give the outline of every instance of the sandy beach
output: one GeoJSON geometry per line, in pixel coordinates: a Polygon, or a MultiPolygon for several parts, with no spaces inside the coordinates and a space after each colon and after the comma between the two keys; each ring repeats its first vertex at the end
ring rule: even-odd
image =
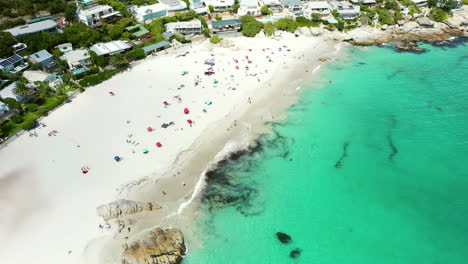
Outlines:
{"type": "Polygon", "coordinates": [[[127,237],[153,226],[177,226],[188,236],[191,230],[184,230],[184,223],[195,208],[196,195],[203,187],[202,173],[225,153],[247,146],[255,137],[266,131],[265,123],[282,117],[282,111],[295,100],[299,88],[305,81],[303,75],[309,76],[321,63],[318,58],[337,56],[342,43],[327,41],[321,38],[296,37],[292,34],[283,34],[282,39],[260,38],[228,38],[233,47],[214,46],[207,41],[195,43],[148,58],[128,70],[97,86],[90,88],[42,120],[47,126],[35,130],[38,136],[29,136],[27,132],[0,150],[0,244],[0,254],[5,263],[61,263],[118,263],[121,243],[127,237]],[[162,210],[140,213],[134,226],[129,234],[116,234],[116,227],[112,225],[109,229],[97,227],[105,222],[96,215],[96,207],[120,198],[156,202],[162,206],[162,210]],[[207,76],[203,73],[211,66],[204,64],[206,59],[214,59],[213,75],[207,76]],[[120,163],[114,160],[115,155],[121,157],[120,163]],[[165,123],[172,124],[165,128],[160,127],[165,123]],[[83,174],[83,168],[90,168],[87,173],[83,174]],[[55,135],[47,135],[53,130],[55,135]]]}

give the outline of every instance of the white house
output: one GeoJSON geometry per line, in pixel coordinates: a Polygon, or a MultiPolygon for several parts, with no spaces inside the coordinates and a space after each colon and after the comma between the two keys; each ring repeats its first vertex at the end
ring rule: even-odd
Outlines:
{"type": "Polygon", "coordinates": [[[240,0],[240,6],[238,10],[238,15],[242,16],[245,15],[249,14],[250,15],[260,15],[260,8],[257,0],[240,0]]]}
{"type": "Polygon", "coordinates": [[[180,22],[174,22],[165,24],[165,27],[167,32],[184,34],[185,35],[197,34],[201,34],[203,29],[202,25],[200,20],[192,20],[194,21],[180,22]]]}
{"type": "Polygon", "coordinates": [[[309,2],[305,4],[304,10],[304,14],[306,17],[310,17],[314,13],[323,15],[324,16],[330,15],[332,11],[332,7],[328,2],[324,1],[312,1],[314,2],[309,2]]]}
{"type": "Polygon", "coordinates": [[[259,0],[260,7],[265,5],[271,10],[275,13],[280,13],[283,11],[283,7],[280,1],[278,0],[259,0]]]}
{"type": "Polygon", "coordinates": [[[179,11],[187,9],[187,5],[184,1],[178,0],[159,0],[160,2],[164,4],[168,7],[168,11],[179,11]]]}
{"type": "Polygon", "coordinates": [[[299,16],[303,15],[303,8],[304,4],[301,1],[297,0],[280,0],[285,9],[289,10],[290,13],[295,16],[299,16]]]}
{"type": "Polygon", "coordinates": [[[88,6],[78,6],[76,13],[79,21],[90,27],[94,27],[102,25],[102,23],[111,22],[121,17],[120,11],[115,11],[112,7],[108,5],[103,5],[95,4],[88,6]]]}
{"type": "Polygon", "coordinates": [[[223,12],[229,9],[234,5],[235,1],[233,0],[206,0],[205,3],[208,6],[213,6],[215,12],[223,12]]]}
{"type": "Polygon", "coordinates": [[[133,7],[131,13],[132,11],[133,16],[141,23],[145,23],[145,21],[150,21],[156,18],[167,16],[168,12],[168,8],[165,4],[161,3],[157,3],[157,4],[150,5],[137,7],[133,7]]]}
{"type": "Polygon", "coordinates": [[[85,68],[91,65],[92,65],[91,58],[90,60],[91,57],[88,51],[83,49],[78,49],[80,50],[75,50],[64,54],[61,58],[63,60],[67,61],[70,70],[74,71],[80,69],[87,69],[85,68]]]}
{"type": "Polygon", "coordinates": [[[112,41],[104,43],[99,43],[92,46],[89,48],[93,51],[99,56],[106,55],[112,55],[123,52],[133,47],[128,41],[116,40],[117,41],[112,41]]]}
{"type": "Polygon", "coordinates": [[[62,43],[64,44],[57,45],[55,48],[59,49],[61,52],[65,54],[66,53],[73,51],[72,44],[70,43],[62,43]]]}
{"type": "Polygon", "coordinates": [[[344,1],[340,1],[342,2],[329,2],[332,6],[332,8],[337,10],[339,14],[339,17],[342,18],[346,20],[351,20],[359,16],[360,12],[360,6],[352,5],[351,3],[344,1]]]}
{"type": "Polygon", "coordinates": [[[37,81],[42,82],[47,82],[52,83],[56,81],[57,79],[55,75],[51,74],[41,71],[26,71],[23,73],[23,77],[27,79],[30,83],[33,83],[37,81]]]}

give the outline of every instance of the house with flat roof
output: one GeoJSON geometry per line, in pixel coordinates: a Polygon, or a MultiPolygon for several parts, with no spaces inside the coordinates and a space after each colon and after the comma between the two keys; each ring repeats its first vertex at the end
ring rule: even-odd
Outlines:
{"type": "Polygon", "coordinates": [[[84,71],[88,69],[86,68],[92,65],[91,58],[90,54],[89,54],[88,50],[82,49],[77,49],[79,50],[74,50],[70,52],[68,52],[63,55],[62,55],[61,59],[66,61],[71,71],[81,70],[84,71]]]}
{"type": "Polygon", "coordinates": [[[140,22],[140,23],[144,23],[149,22],[156,18],[163,17],[168,15],[168,8],[165,4],[161,3],[157,3],[157,4],[141,6],[139,7],[133,7],[131,11],[136,20],[140,22]]]}
{"type": "Polygon", "coordinates": [[[322,1],[313,1],[305,4],[304,9],[304,16],[309,17],[313,14],[320,14],[324,16],[330,15],[332,11],[332,6],[328,3],[330,2],[322,1]]]}
{"type": "Polygon", "coordinates": [[[140,42],[144,42],[152,38],[153,36],[150,32],[150,31],[146,29],[143,25],[139,24],[135,24],[137,25],[130,26],[126,28],[126,31],[130,33],[134,36],[136,41],[140,42]]]}
{"type": "Polygon", "coordinates": [[[275,13],[280,13],[283,11],[283,7],[280,1],[278,0],[259,0],[260,7],[265,5],[271,10],[275,13]]]}
{"type": "Polygon", "coordinates": [[[57,45],[55,48],[59,49],[61,52],[65,54],[66,53],[73,51],[73,48],[71,43],[62,43],[64,44],[57,45]]]}
{"type": "Polygon", "coordinates": [[[347,20],[351,20],[359,16],[360,12],[360,6],[356,5],[352,5],[351,3],[345,1],[342,1],[338,2],[330,2],[331,6],[332,6],[333,10],[337,10],[339,14],[339,17],[344,19],[347,20]]]}
{"type": "Polygon", "coordinates": [[[211,24],[212,31],[214,34],[232,32],[237,32],[241,30],[242,21],[235,19],[232,20],[231,20],[212,21],[211,24]]]}
{"type": "Polygon", "coordinates": [[[94,45],[90,47],[90,50],[94,51],[98,56],[111,55],[112,55],[123,52],[132,48],[133,47],[128,41],[116,40],[117,41],[112,41],[104,43],[99,43],[94,45]]]}
{"type": "Polygon", "coordinates": [[[30,71],[28,70],[23,73],[23,77],[27,79],[29,83],[34,83],[38,81],[41,82],[47,82],[52,83],[56,81],[57,81],[57,79],[56,75],[51,74],[41,71],[30,71]]]}
{"type": "Polygon", "coordinates": [[[23,64],[24,64],[24,59],[20,56],[16,54],[12,56],[4,59],[0,59],[0,71],[7,73],[7,72],[11,72],[17,67],[23,64]]]}
{"type": "Polygon", "coordinates": [[[166,5],[168,9],[168,11],[173,11],[171,12],[179,11],[187,9],[187,5],[184,1],[178,0],[160,0],[158,1],[166,5]]]}
{"type": "Polygon", "coordinates": [[[35,23],[30,24],[22,25],[12,28],[4,30],[5,32],[9,32],[10,33],[15,37],[31,34],[43,32],[54,32],[56,31],[58,26],[56,22],[52,20],[48,19],[50,20],[46,20],[35,23]]]}
{"type": "Polygon", "coordinates": [[[163,32],[162,35],[165,39],[168,39],[172,37],[173,35],[173,33],[169,32],[163,32]]]}
{"type": "Polygon", "coordinates": [[[115,11],[110,5],[106,5],[92,4],[94,5],[85,6],[79,5],[76,11],[76,14],[79,21],[89,27],[95,27],[100,26],[104,23],[110,23],[115,21],[121,18],[122,16],[119,11],[115,11]]]}
{"type": "Polygon", "coordinates": [[[168,41],[162,41],[155,44],[145,47],[142,48],[144,51],[146,55],[153,52],[157,52],[167,48],[171,47],[171,43],[168,41]]]}
{"type": "Polygon", "coordinates": [[[42,50],[40,51],[35,53],[29,56],[29,61],[33,64],[40,64],[44,70],[49,71],[51,71],[59,66],[53,55],[51,54],[46,50],[42,50]]]}
{"type": "Polygon", "coordinates": [[[232,8],[235,2],[234,0],[206,0],[205,3],[208,7],[209,5],[213,6],[214,10],[214,12],[222,12],[226,11],[231,8],[232,8]]]}
{"type": "Polygon", "coordinates": [[[179,33],[185,35],[201,34],[203,29],[202,25],[200,20],[195,20],[183,22],[174,22],[165,24],[166,31],[174,34],[175,33],[179,33]]]}
{"type": "Polygon", "coordinates": [[[297,16],[301,16],[303,12],[303,8],[304,4],[299,0],[280,0],[284,8],[288,10],[292,15],[297,16]]]}
{"type": "Polygon", "coordinates": [[[252,16],[260,15],[260,8],[257,0],[240,0],[240,3],[238,11],[238,15],[242,16],[245,15],[254,15],[252,16]]]}

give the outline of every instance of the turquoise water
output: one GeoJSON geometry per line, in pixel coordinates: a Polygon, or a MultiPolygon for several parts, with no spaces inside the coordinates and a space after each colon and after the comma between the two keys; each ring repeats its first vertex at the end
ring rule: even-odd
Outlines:
{"type": "Polygon", "coordinates": [[[465,42],[455,47],[435,47],[427,44],[421,45],[428,51],[422,54],[400,53],[388,48],[350,48],[348,58],[328,66],[301,96],[300,101],[289,109],[287,119],[273,125],[273,134],[260,139],[258,144],[249,151],[223,163],[220,169],[209,174],[209,184],[203,197],[202,208],[193,228],[202,241],[201,247],[193,241],[188,241],[190,250],[183,264],[214,263],[305,263],[330,264],[347,263],[412,264],[417,263],[466,264],[468,259],[468,46],[465,42]],[[291,244],[281,244],[274,234],[280,231],[292,236],[291,244]],[[289,256],[292,249],[300,249],[301,255],[294,259],[289,256]]]}

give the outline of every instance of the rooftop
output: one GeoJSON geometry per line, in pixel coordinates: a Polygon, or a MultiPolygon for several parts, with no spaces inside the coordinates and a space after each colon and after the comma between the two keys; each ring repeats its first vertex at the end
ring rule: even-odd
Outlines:
{"type": "Polygon", "coordinates": [[[33,83],[37,81],[45,81],[50,77],[52,76],[55,77],[55,75],[49,74],[45,72],[41,71],[26,71],[23,73],[23,77],[27,79],[29,82],[33,83]]]}
{"type": "Polygon", "coordinates": [[[17,99],[17,98],[13,92],[13,90],[16,86],[16,82],[14,82],[9,85],[5,87],[1,90],[0,91],[0,97],[4,98],[2,99],[9,98],[17,99]]]}
{"type": "Polygon", "coordinates": [[[240,5],[245,6],[258,6],[258,1],[256,0],[240,0],[240,5]]]}
{"type": "Polygon", "coordinates": [[[38,22],[36,23],[18,26],[10,29],[4,30],[5,32],[9,32],[14,36],[19,36],[23,35],[30,34],[47,30],[57,27],[57,23],[55,21],[51,20],[46,20],[44,21],[38,22]]]}
{"type": "Polygon", "coordinates": [[[15,54],[15,55],[12,56],[5,59],[0,59],[0,69],[7,67],[10,65],[17,63],[23,60],[24,59],[20,56],[15,54]]]}
{"type": "Polygon", "coordinates": [[[235,1],[233,0],[209,0],[208,4],[212,5],[216,7],[226,7],[234,5],[235,1]]]}
{"type": "Polygon", "coordinates": [[[168,46],[169,46],[172,44],[168,41],[162,41],[155,44],[145,47],[141,48],[145,51],[146,54],[158,49],[168,46]]]}
{"type": "Polygon", "coordinates": [[[262,0],[263,4],[268,5],[281,5],[280,1],[278,0],[263,0],[263,2],[262,0]]]}
{"type": "Polygon", "coordinates": [[[91,5],[91,6],[83,8],[78,11],[80,15],[88,16],[101,12],[106,11],[110,9],[113,10],[111,6],[107,5],[91,5]]]}
{"type": "Polygon", "coordinates": [[[54,55],[50,54],[47,50],[42,50],[40,51],[35,53],[29,56],[30,59],[32,59],[37,62],[41,62],[51,58],[54,55]]]}
{"type": "Polygon", "coordinates": [[[137,37],[139,37],[148,33],[150,32],[144,27],[144,26],[140,24],[135,24],[137,25],[127,27],[126,30],[129,31],[133,35],[137,37]]]}
{"type": "Polygon", "coordinates": [[[331,7],[329,3],[325,1],[313,1],[306,4],[308,8],[315,9],[331,9],[331,7]]]}
{"type": "Polygon", "coordinates": [[[72,45],[71,43],[62,43],[64,44],[57,45],[56,48],[57,48],[63,53],[67,53],[72,51],[73,50],[72,45]]]}
{"type": "Polygon", "coordinates": [[[93,45],[90,49],[94,51],[98,56],[105,55],[110,55],[118,53],[124,51],[124,50],[132,48],[132,46],[129,42],[120,40],[115,40],[117,41],[113,41],[104,43],[100,43],[93,45]]]}
{"type": "Polygon", "coordinates": [[[178,0],[161,0],[159,1],[169,7],[167,8],[172,11],[178,10],[185,9],[187,8],[187,4],[185,2],[178,0]]]}
{"type": "Polygon", "coordinates": [[[165,24],[165,27],[167,31],[171,32],[173,29],[178,28],[201,28],[202,26],[201,21],[199,20],[191,20],[193,21],[179,22],[173,22],[165,24]]]}
{"type": "Polygon", "coordinates": [[[281,0],[281,3],[286,6],[301,6],[304,4],[301,1],[297,0],[281,0]]]}
{"type": "Polygon", "coordinates": [[[219,27],[233,25],[241,25],[241,21],[239,20],[234,19],[232,20],[226,20],[216,21],[212,21],[212,25],[215,27],[219,27]]]}
{"type": "Polygon", "coordinates": [[[136,8],[135,11],[136,14],[142,16],[149,14],[154,13],[165,10],[167,10],[168,7],[165,4],[161,3],[157,3],[157,4],[141,6],[136,8]]]}
{"type": "Polygon", "coordinates": [[[80,61],[85,60],[90,58],[90,55],[88,51],[79,49],[80,50],[74,50],[63,55],[62,58],[68,62],[69,64],[73,64],[80,61]]]}

